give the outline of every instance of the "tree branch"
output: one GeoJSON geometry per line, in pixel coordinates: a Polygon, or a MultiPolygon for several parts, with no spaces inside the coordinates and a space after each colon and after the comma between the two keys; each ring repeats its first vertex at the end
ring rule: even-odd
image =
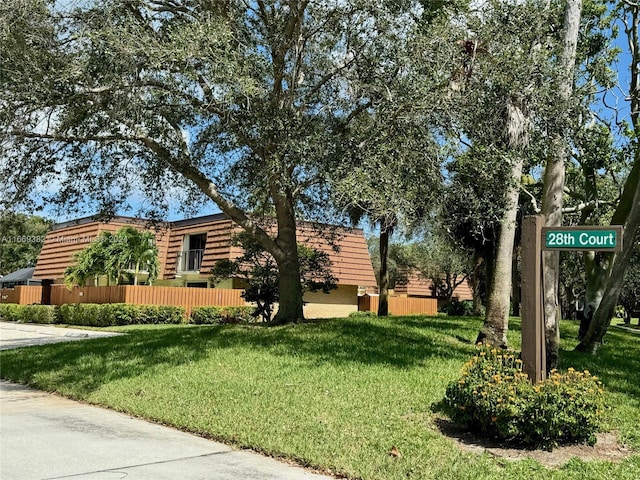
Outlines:
{"type": "Polygon", "coordinates": [[[613,202],[593,200],[588,202],[583,202],[579,204],[572,207],[566,207],[562,209],[562,213],[574,213],[589,209],[593,210],[598,208],[598,206],[603,205],[614,205],[613,202]]]}
{"type": "Polygon", "coordinates": [[[191,163],[189,157],[176,158],[169,149],[156,140],[138,132],[134,136],[120,135],[87,135],[79,136],[56,134],[39,134],[31,132],[21,132],[11,131],[10,135],[26,138],[50,140],[67,143],[106,142],[132,142],[140,144],[146,147],[175,171],[191,181],[225,213],[236,223],[261,242],[264,248],[275,256],[282,255],[282,251],[278,244],[240,208],[221,194],[216,184],[191,163]]]}
{"type": "Polygon", "coordinates": [[[520,187],[521,191],[523,192],[530,197],[530,202],[535,213],[537,214],[541,212],[541,210],[538,206],[536,198],[521,184],[520,187]]]}

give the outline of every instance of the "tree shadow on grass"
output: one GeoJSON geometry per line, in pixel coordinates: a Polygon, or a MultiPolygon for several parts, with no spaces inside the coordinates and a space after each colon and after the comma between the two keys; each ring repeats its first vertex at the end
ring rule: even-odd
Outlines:
{"type": "MultiPolygon", "coordinates": [[[[48,391],[65,387],[65,393],[78,392],[87,394],[112,381],[148,374],[154,369],[184,365],[214,355],[215,350],[238,349],[239,356],[244,351],[261,351],[274,357],[289,357],[313,365],[333,364],[339,366],[351,363],[365,365],[382,365],[400,369],[423,366],[435,359],[459,361],[461,366],[475,351],[470,336],[476,334],[477,322],[466,323],[467,318],[425,317],[391,317],[387,319],[341,319],[270,328],[258,326],[169,326],[162,328],[129,330],[128,335],[3,351],[1,355],[0,377],[35,385],[48,391]]],[[[603,346],[599,355],[594,357],[571,351],[562,351],[561,366],[589,370],[601,377],[607,389],[640,398],[640,358],[637,354],[639,339],[617,338],[627,333],[610,332],[610,344],[603,346]]]]}
{"type": "Polygon", "coordinates": [[[328,362],[337,364],[352,362],[363,364],[384,364],[400,368],[406,368],[419,365],[432,357],[465,359],[471,351],[467,343],[449,335],[443,334],[429,328],[413,328],[415,324],[402,318],[388,318],[363,321],[362,319],[346,319],[312,323],[301,326],[289,326],[264,329],[259,335],[249,336],[241,329],[228,329],[221,331],[218,341],[218,346],[229,347],[240,344],[249,345],[253,348],[264,348],[277,355],[291,355],[302,356],[307,360],[321,363],[328,362]]]}
{"type": "Polygon", "coordinates": [[[80,395],[90,393],[104,384],[123,378],[134,377],[165,364],[177,365],[198,359],[206,354],[204,339],[191,329],[171,326],[161,330],[134,331],[122,336],[47,345],[14,350],[2,351],[0,376],[21,383],[32,384],[46,390],[58,390],[57,386],[63,386],[66,393],[74,392],[80,395]]]}
{"type": "MultiPolygon", "coordinates": [[[[574,367],[578,370],[587,370],[601,379],[607,391],[621,393],[628,395],[636,399],[640,399],[640,354],[640,338],[634,338],[638,335],[631,333],[611,331],[605,337],[605,344],[601,346],[596,355],[592,355],[574,350],[561,350],[560,357],[560,368],[574,367]]],[[[573,343],[577,344],[577,340],[573,343]]]]}
{"type": "Polygon", "coordinates": [[[277,357],[287,356],[317,365],[355,363],[367,365],[383,365],[403,369],[423,365],[435,357],[443,359],[459,359],[462,364],[473,350],[469,344],[431,328],[422,328],[411,320],[397,318],[386,320],[343,319],[271,328],[255,326],[206,326],[200,327],[170,326],[160,329],[131,331],[126,335],[115,337],[3,351],[0,377],[28,384],[34,384],[43,389],[83,396],[110,382],[147,374],[154,369],[178,366],[205,359],[218,349],[260,350],[277,357]]]}

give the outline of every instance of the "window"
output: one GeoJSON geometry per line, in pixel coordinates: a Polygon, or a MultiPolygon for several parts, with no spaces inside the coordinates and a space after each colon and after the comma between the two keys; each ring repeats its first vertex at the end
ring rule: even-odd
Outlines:
{"type": "Polygon", "coordinates": [[[199,272],[201,266],[207,239],[207,233],[203,233],[199,234],[185,235],[183,246],[184,249],[178,254],[177,272],[199,272]]]}

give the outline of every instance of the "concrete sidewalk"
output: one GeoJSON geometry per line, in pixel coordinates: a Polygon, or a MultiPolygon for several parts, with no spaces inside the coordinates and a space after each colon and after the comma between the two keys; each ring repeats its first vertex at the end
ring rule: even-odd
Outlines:
{"type": "MultiPolygon", "coordinates": [[[[194,480],[198,479],[235,480],[261,479],[268,480],[331,480],[331,477],[313,474],[307,471],[252,452],[234,450],[228,446],[112,411],[76,402],[57,396],[0,380],[0,480],[84,479],[99,480],[123,479],[132,480],[194,480]]],[[[108,333],[39,326],[1,323],[0,328],[2,348],[7,348],[104,336],[108,333]]]]}

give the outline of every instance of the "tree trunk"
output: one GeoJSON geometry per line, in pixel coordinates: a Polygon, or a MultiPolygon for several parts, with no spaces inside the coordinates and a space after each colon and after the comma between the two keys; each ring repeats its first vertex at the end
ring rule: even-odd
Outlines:
{"type": "Polygon", "coordinates": [[[522,175],[523,159],[522,155],[517,155],[512,159],[511,174],[513,184],[509,186],[506,198],[506,205],[497,242],[497,246],[491,284],[488,296],[485,320],[477,338],[476,343],[480,342],[503,348],[507,347],[507,335],[510,305],[512,259],[515,236],[519,193],[519,183],[522,175]]]}
{"type": "MultiPolygon", "coordinates": [[[[543,295],[545,322],[546,351],[547,355],[546,364],[548,370],[556,368],[558,363],[560,332],[559,334],[559,304],[558,297],[559,275],[559,252],[544,251],[542,255],[543,261],[543,295]]],[[[544,177],[541,212],[545,217],[545,225],[549,227],[562,226],[563,195],[565,180],[565,165],[567,154],[567,146],[564,133],[559,132],[553,140],[553,148],[552,157],[547,160],[544,177]]],[[[581,16],[582,0],[567,0],[564,15],[563,42],[563,49],[560,56],[560,65],[561,69],[558,87],[558,95],[561,105],[567,105],[573,90],[573,75],[576,58],[576,50],[581,16]]]]}
{"type": "Polygon", "coordinates": [[[277,253],[270,252],[274,257],[278,266],[279,278],[279,310],[271,323],[276,324],[296,323],[304,320],[303,307],[303,295],[297,246],[296,220],[292,196],[288,194],[280,194],[279,192],[273,195],[276,211],[278,230],[278,234],[276,238],[276,243],[279,248],[277,253]]]}
{"type": "Polygon", "coordinates": [[[484,264],[484,258],[476,252],[474,262],[474,267],[471,279],[471,285],[473,296],[473,316],[483,316],[482,305],[483,307],[481,292],[481,282],[482,268],[484,264]]]}
{"type": "Polygon", "coordinates": [[[384,317],[389,315],[388,306],[389,273],[388,270],[388,255],[389,237],[392,232],[392,228],[384,221],[382,221],[380,227],[380,237],[379,241],[380,253],[380,288],[379,297],[378,316],[384,317]]]}
{"type": "Polygon", "coordinates": [[[134,285],[138,285],[138,279],[140,268],[140,262],[137,262],[135,267],[134,276],[134,285]]]}
{"type": "Polygon", "coordinates": [[[585,304],[578,334],[579,340],[582,340],[585,336],[595,312],[600,304],[603,296],[606,283],[611,265],[612,255],[607,253],[589,251],[584,253],[584,260],[586,279],[585,304]]]}
{"type": "Polygon", "coordinates": [[[625,28],[631,54],[630,68],[631,72],[629,92],[631,116],[635,137],[632,143],[634,150],[634,161],[616,209],[611,220],[611,225],[624,225],[625,229],[624,234],[625,250],[616,255],[602,254],[603,261],[599,268],[594,268],[591,280],[587,269],[587,282],[588,303],[585,307],[585,317],[590,318],[586,313],[586,309],[591,305],[594,313],[587,327],[581,329],[584,335],[576,350],[595,353],[609,325],[621,287],[626,266],[620,259],[624,257],[627,248],[633,248],[634,237],[630,235],[629,228],[638,223],[638,212],[640,200],[638,193],[640,185],[640,123],[640,4],[628,2],[623,5],[623,13],[630,16],[625,28]],[[590,288],[590,283],[599,288],[590,288]]]}
{"type": "Polygon", "coordinates": [[[509,153],[506,157],[510,165],[510,184],[506,186],[505,205],[500,224],[500,230],[497,241],[491,284],[488,294],[486,315],[484,323],[479,333],[476,343],[480,342],[503,348],[507,348],[507,335],[509,316],[513,256],[518,208],[519,190],[524,162],[524,158],[521,149],[529,144],[529,134],[530,120],[527,115],[525,102],[521,97],[513,96],[506,100],[506,113],[504,134],[509,153]]]}
{"type": "Polygon", "coordinates": [[[518,252],[519,248],[514,251],[512,259],[513,264],[512,265],[512,314],[517,317],[520,316],[520,309],[521,297],[520,290],[521,286],[520,283],[520,279],[521,275],[518,269],[518,259],[519,255],[518,252]]]}
{"type": "Polygon", "coordinates": [[[454,290],[450,288],[447,287],[445,294],[446,298],[446,309],[447,315],[452,315],[453,309],[453,298],[454,290]]]}
{"type": "MultiPolygon", "coordinates": [[[[596,352],[611,322],[622,286],[624,275],[634,249],[636,234],[640,221],[640,182],[635,182],[635,193],[627,219],[624,224],[623,245],[623,251],[615,254],[601,300],[587,331],[576,350],[592,353],[596,352]]],[[[640,156],[640,152],[636,151],[636,161],[640,156]]]]}
{"type": "Polygon", "coordinates": [[[297,248],[296,246],[295,260],[292,259],[290,254],[278,262],[279,305],[277,313],[275,317],[271,323],[277,325],[300,322],[304,320],[303,312],[302,289],[300,278],[299,264],[297,260],[297,248]]]}

